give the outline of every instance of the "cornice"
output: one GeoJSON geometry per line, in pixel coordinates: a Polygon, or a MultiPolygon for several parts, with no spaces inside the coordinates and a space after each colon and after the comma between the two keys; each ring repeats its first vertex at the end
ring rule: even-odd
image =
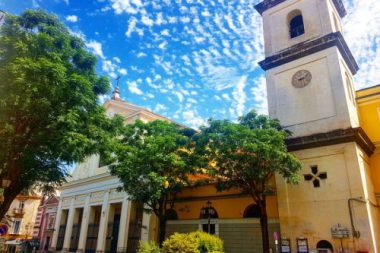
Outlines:
{"type": "MultiPolygon", "coordinates": [[[[260,4],[255,5],[255,8],[260,14],[261,15],[267,10],[276,6],[288,0],[265,0],[259,3],[260,4]]],[[[332,0],[333,3],[339,14],[341,18],[345,17],[347,14],[347,12],[342,1],[343,0],[332,0]]]]}
{"type": "Polygon", "coordinates": [[[350,50],[345,41],[344,38],[340,32],[335,32],[315,39],[302,42],[279,52],[273,55],[268,57],[264,60],[258,63],[261,67],[265,71],[282,65],[321,51],[329,48],[334,46],[338,48],[341,54],[353,75],[355,75],[359,69],[358,65],[350,50]]]}
{"type": "Polygon", "coordinates": [[[356,142],[369,157],[375,152],[376,147],[367,135],[363,129],[359,127],[360,128],[356,128],[342,129],[333,131],[325,133],[316,134],[308,136],[293,138],[286,140],[288,151],[297,151],[305,149],[320,147],[328,146],[332,145],[352,142],[356,142]]]}
{"type": "Polygon", "coordinates": [[[80,186],[87,185],[93,183],[99,182],[103,182],[108,179],[115,179],[116,177],[111,175],[109,172],[105,172],[107,173],[104,173],[96,175],[90,177],[72,181],[70,181],[62,185],[59,189],[60,191],[80,186]]]}

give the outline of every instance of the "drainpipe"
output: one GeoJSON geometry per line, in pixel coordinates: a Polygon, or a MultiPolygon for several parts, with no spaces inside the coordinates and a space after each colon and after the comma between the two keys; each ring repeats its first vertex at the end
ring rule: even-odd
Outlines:
{"type": "Polygon", "coordinates": [[[365,204],[370,203],[373,207],[380,208],[380,205],[376,203],[376,204],[371,201],[372,200],[366,200],[362,198],[364,197],[359,197],[357,198],[352,198],[348,199],[348,203],[350,218],[351,226],[354,238],[360,238],[360,231],[356,230],[355,224],[354,223],[354,219],[352,209],[353,209],[352,204],[352,202],[356,202],[363,203],[365,204]]]}
{"type": "Polygon", "coordinates": [[[352,202],[357,202],[366,204],[368,202],[362,199],[364,198],[360,197],[357,197],[359,198],[352,198],[348,199],[348,203],[351,226],[354,239],[355,238],[360,238],[360,231],[356,230],[356,228],[354,223],[354,219],[352,209],[353,209],[352,204],[352,202]]]}

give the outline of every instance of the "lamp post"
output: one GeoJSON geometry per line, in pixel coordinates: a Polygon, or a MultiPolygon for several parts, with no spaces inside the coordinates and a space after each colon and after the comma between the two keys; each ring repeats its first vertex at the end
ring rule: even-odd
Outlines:
{"type": "Polygon", "coordinates": [[[203,217],[207,215],[208,223],[208,227],[207,231],[210,235],[211,227],[211,217],[215,215],[215,211],[213,207],[212,206],[210,201],[207,201],[206,204],[206,206],[202,208],[201,212],[203,217]]]}

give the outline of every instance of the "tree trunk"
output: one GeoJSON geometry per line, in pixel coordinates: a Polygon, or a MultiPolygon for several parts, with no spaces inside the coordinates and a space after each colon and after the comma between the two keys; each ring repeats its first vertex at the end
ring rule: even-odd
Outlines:
{"type": "Polygon", "coordinates": [[[16,197],[21,191],[21,190],[15,183],[11,183],[11,185],[7,188],[4,191],[4,201],[0,206],[0,219],[3,219],[5,216],[11,205],[11,204],[16,197]]]}
{"type": "Polygon", "coordinates": [[[262,200],[260,204],[261,212],[261,216],[260,221],[262,237],[263,253],[268,253],[270,252],[269,239],[268,219],[268,217],[266,207],[266,199],[264,195],[264,200],[262,200]]]}
{"type": "Polygon", "coordinates": [[[162,247],[162,245],[165,239],[166,233],[166,219],[163,215],[163,217],[159,217],[159,235],[158,242],[160,247],[162,247]]]}

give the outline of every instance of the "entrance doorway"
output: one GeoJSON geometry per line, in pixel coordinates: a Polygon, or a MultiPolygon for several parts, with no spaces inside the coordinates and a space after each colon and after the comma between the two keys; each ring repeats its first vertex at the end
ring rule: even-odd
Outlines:
{"type": "Polygon", "coordinates": [[[128,237],[127,248],[126,253],[136,253],[141,237],[142,224],[143,210],[143,205],[138,203],[133,202],[131,206],[131,209],[129,227],[128,237]]]}
{"type": "Polygon", "coordinates": [[[45,245],[44,246],[44,250],[48,250],[49,249],[50,241],[50,237],[48,237],[50,236],[46,237],[45,245]]]}
{"type": "Polygon", "coordinates": [[[332,253],[334,252],[332,244],[328,241],[324,240],[322,240],[317,243],[317,252],[320,253],[332,253]]]}
{"type": "Polygon", "coordinates": [[[117,251],[118,236],[120,224],[120,214],[115,214],[114,217],[113,223],[110,223],[109,225],[109,229],[108,231],[109,233],[107,237],[107,240],[110,240],[110,247],[109,252],[112,253],[116,253],[117,251]]]}

